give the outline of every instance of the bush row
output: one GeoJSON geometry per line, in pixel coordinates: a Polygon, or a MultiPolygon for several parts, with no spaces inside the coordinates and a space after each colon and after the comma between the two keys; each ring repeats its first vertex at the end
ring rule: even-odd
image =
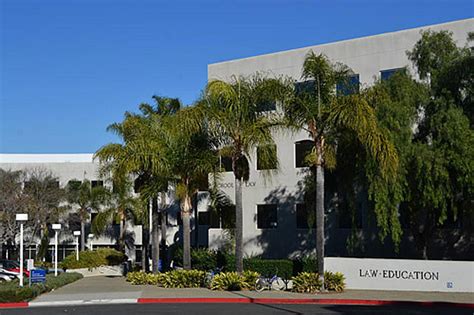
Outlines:
{"type": "MultiPolygon", "coordinates": [[[[61,273],[56,277],[50,273],[46,277],[46,282],[43,284],[34,284],[30,287],[27,285],[23,287],[19,287],[19,281],[17,280],[11,282],[0,284],[0,303],[28,301],[36,297],[41,294],[58,288],[65,285],[73,282],[82,278],[82,275],[78,273],[61,273]]],[[[26,278],[26,283],[28,281],[26,278]]]]}
{"type": "MultiPolygon", "coordinates": [[[[321,285],[322,283],[319,278],[319,274],[311,272],[302,272],[296,276],[292,278],[293,282],[293,286],[292,290],[295,292],[304,293],[315,293],[321,289],[321,285]]],[[[343,274],[338,272],[334,273],[330,272],[324,272],[324,279],[325,289],[331,291],[342,292],[345,287],[345,279],[343,274]]]]}
{"type": "Polygon", "coordinates": [[[95,268],[100,266],[109,265],[118,265],[122,263],[126,258],[124,254],[116,250],[109,248],[104,248],[91,251],[83,251],[79,253],[79,260],[76,260],[76,254],[74,253],[66,257],[60,264],[61,268],[67,269],[90,268],[95,268]]]}
{"type": "MultiPolygon", "coordinates": [[[[131,284],[140,285],[148,284],[153,285],[158,285],[167,288],[182,288],[205,287],[215,290],[227,290],[236,291],[244,289],[253,289],[256,281],[260,275],[257,271],[244,271],[241,276],[235,272],[224,272],[216,275],[211,280],[206,272],[198,270],[175,270],[164,273],[154,274],[148,274],[141,272],[131,272],[127,274],[127,279],[131,284]]],[[[296,276],[292,277],[293,283],[292,291],[302,293],[315,293],[321,290],[321,282],[317,273],[307,272],[302,272],[296,276]]],[[[345,279],[342,273],[325,272],[325,288],[330,291],[342,292],[345,287],[345,279]]]]}
{"type": "MultiPolygon", "coordinates": [[[[266,276],[272,276],[275,274],[283,278],[289,278],[302,272],[317,272],[317,262],[315,258],[305,257],[293,260],[287,259],[264,259],[256,257],[252,258],[244,258],[244,270],[254,271],[266,276]]],[[[191,264],[194,269],[206,271],[213,270],[220,268],[226,272],[235,271],[235,256],[224,252],[205,249],[191,249],[191,264]]],[[[176,265],[180,266],[183,258],[182,253],[182,248],[177,248],[172,255],[172,259],[176,265]]]]}
{"type": "Polygon", "coordinates": [[[259,273],[251,271],[245,271],[241,276],[235,272],[230,272],[220,273],[211,279],[205,271],[197,270],[174,270],[163,273],[153,274],[148,274],[140,271],[136,272],[129,272],[127,275],[127,281],[135,285],[158,285],[167,288],[187,288],[206,287],[215,290],[228,290],[237,291],[243,289],[251,289],[260,275],[259,273]]]}

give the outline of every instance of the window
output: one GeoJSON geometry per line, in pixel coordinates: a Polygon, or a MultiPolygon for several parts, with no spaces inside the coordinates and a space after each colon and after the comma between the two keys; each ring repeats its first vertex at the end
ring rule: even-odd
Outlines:
{"type": "Polygon", "coordinates": [[[267,204],[263,205],[257,205],[257,228],[262,229],[273,229],[277,227],[277,205],[275,204],[267,204]]]}
{"type": "Polygon", "coordinates": [[[296,151],[295,160],[295,164],[296,168],[307,167],[309,166],[309,164],[306,160],[307,155],[311,153],[314,145],[312,141],[310,140],[303,140],[295,143],[295,153],[296,151]]]}
{"type": "Polygon", "coordinates": [[[295,91],[297,95],[306,94],[310,94],[314,93],[316,88],[315,85],[315,81],[313,80],[307,80],[309,81],[297,82],[294,84],[295,88],[295,91]]]}
{"type": "Polygon", "coordinates": [[[257,170],[276,169],[277,167],[277,158],[276,145],[268,145],[264,146],[261,146],[257,148],[257,170]]]}
{"type": "Polygon", "coordinates": [[[182,226],[183,224],[181,212],[180,210],[177,214],[177,224],[178,226],[182,226]]]}
{"type": "Polygon", "coordinates": [[[71,180],[69,181],[68,182],[68,187],[73,190],[77,190],[79,189],[81,185],[81,181],[77,180],[71,180]]]}
{"type": "Polygon", "coordinates": [[[296,204],[296,224],[298,229],[316,228],[315,212],[310,212],[308,208],[307,210],[306,204],[296,204]]]}
{"type": "Polygon", "coordinates": [[[220,156],[220,171],[223,172],[229,172],[233,171],[232,168],[232,158],[230,157],[224,156],[220,156]]]}
{"type": "Polygon", "coordinates": [[[91,182],[91,186],[92,188],[100,186],[101,187],[103,187],[104,183],[102,180],[92,180],[91,182]]]}
{"type": "Polygon", "coordinates": [[[236,224],[235,222],[236,218],[235,213],[235,205],[226,205],[221,208],[220,211],[221,224],[221,228],[227,229],[231,229],[235,228],[236,224]]]}
{"type": "Polygon", "coordinates": [[[359,92],[359,74],[349,75],[345,80],[343,80],[337,83],[336,87],[336,91],[338,96],[346,95],[355,94],[359,92]]]}
{"type": "Polygon", "coordinates": [[[257,104],[257,112],[275,111],[276,109],[276,102],[271,100],[264,100],[266,101],[262,101],[257,104]]]}
{"type": "Polygon", "coordinates": [[[201,225],[206,225],[210,227],[208,228],[220,228],[220,222],[218,214],[213,211],[201,211],[199,212],[198,213],[198,224],[201,225]]]}
{"type": "Polygon", "coordinates": [[[389,69],[380,71],[381,75],[381,80],[387,80],[396,73],[404,70],[404,68],[395,68],[393,69],[389,69]]]}
{"type": "Polygon", "coordinates": [[[362,209],[363,205],[362,202],[357,202],[356,209],[351,209],[347,202],[342,202],[338,209],[338,214],[339,228],[344,228],[348,229],[353,228],[362,228],[362,209]]]}

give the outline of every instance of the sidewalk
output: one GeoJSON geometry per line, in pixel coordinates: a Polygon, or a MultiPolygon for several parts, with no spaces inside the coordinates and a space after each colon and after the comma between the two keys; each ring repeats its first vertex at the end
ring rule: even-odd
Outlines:
{"type": "Polygon", "coordinates": [[[149,285],[132,285],[126,282],[124,277],[104,277],[100,276],[82,279],[59,289],[40,296],[28,304],[28,306],[76,305],[89,304],[164,303],[251,303],[274,304],[321,304],[374,305],[417,304],[429,306],[442,305],[449,305],[474,308],[474,293],[445,293],[402,291],[348,290],[342,293],[308,294],[303,294],[284,291],[266,291],[262,292],[248,291],[231,292],[225,291],[212,291],[204,288],[182,289],[167,289],[149,285]]]}

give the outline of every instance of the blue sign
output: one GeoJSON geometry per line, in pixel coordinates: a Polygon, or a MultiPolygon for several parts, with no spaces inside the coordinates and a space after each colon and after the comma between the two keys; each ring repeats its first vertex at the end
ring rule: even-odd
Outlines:
{"type": "Polygon", "coordinates": [[[34,269],[30,271],[30,282],[33,283],[44,283],[46,280],[46,271],[42,269],[34,269]]]}

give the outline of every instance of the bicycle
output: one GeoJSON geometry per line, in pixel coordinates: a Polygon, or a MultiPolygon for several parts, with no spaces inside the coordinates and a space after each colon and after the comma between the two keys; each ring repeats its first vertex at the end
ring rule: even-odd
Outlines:
{"type": "Polygon", "coordinates": [[[281,290],[285,288],[286,288],[286,284],[284,283],[283,279],[279,277],[275,273],[271,278],[267,277],[261,277],[257,279],[255,285],[255,289],[257,292],[261,292],[266,289],[271,290],[281,290]]]}

